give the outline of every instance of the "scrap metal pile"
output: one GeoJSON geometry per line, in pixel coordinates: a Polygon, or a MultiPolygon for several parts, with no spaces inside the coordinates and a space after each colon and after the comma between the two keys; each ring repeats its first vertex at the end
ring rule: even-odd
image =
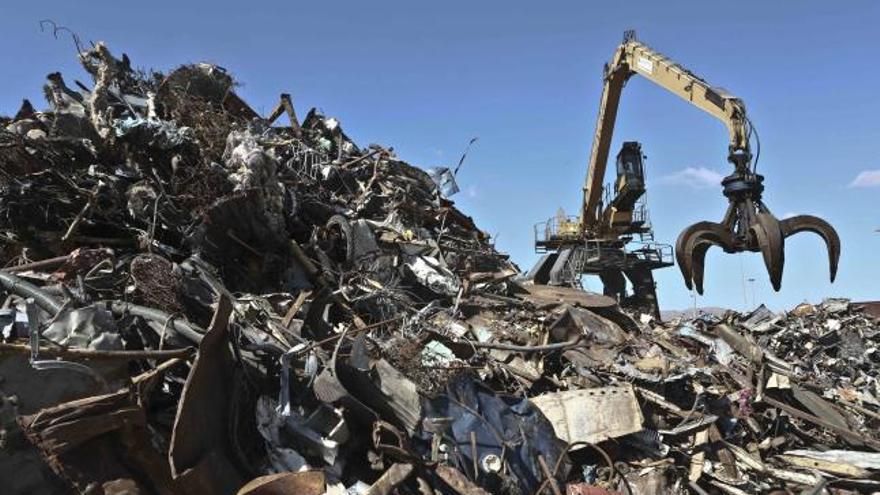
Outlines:
{"type": "Polygon", "coordinates": [[[50,74],[45,90],[50,109],[39,112],[27,101],[13,118],[0,120],[0,284],[6,296],[0,314],[0,473],[5,493],[492,494],[711,493],[845,493],[879,490],[878,322],[841,299],[798,308],[782,317],[762,308],[751,314],[660,323],[624,312],[607,296],[521,282],[517,269],[443,193],[454,190],[454,177],[445,169],[427,172],[409,165],[381,146],[358,147],[335,121],[312,109],[300,123],[287,94],[265,119],[235,95],[233,79],[217,65],[186,65],[168,73],[140,73],[99,43],[79,56],[93,82],[70,87],[59,73],[50,74]],[[285,112],[289,126],[273,124],[285,112]]]}

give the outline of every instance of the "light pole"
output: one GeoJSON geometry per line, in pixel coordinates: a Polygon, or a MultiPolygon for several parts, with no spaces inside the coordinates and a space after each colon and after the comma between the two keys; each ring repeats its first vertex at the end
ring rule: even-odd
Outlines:
{"type": "Polygon", "coordinates": [[[753,310],[756,306],[755,289],[755,278],[748,278],[747,280],[749,283],[751,288],[752,302],[752,308],[753,310]]]}

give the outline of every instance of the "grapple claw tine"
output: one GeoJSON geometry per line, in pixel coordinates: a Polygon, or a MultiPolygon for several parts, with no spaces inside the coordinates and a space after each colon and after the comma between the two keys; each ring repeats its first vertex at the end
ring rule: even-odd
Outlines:
{"type": "Polygon", "coordinates": [[[831,283],[835,280],[839,262],[841,247],[840,239],[835,229],[827,222],[821,218],[809,215],[800,215],[785,219],[780,222],[780,226],[783,236],[787,237],[797,233],[806,231],[813,232],[819,235],[825,242],[829,258],[830,279],[831,283]]]}
{"type": "Polygon", "coordinates": [[[698,294],[703,295],[703,287],[705,263],[705,257],[706,253],[711,246],[716,245],[711,241],[703,240],[696,243],[692,252],[692,271],[693,283],[698,294]]]}
{"type": "Polygon", "coordinates": [[[711,246],[716,245],[727,251],[733,248],[732,239],[721,224],[706,221],[697,223],[685,229],[679,236],[676,243],[676,258],[688,289],[695,288],[699,294],[703,295],[704,265],[705,254],[711,246]]]}
{"type": "Polygon", "coordinates": [[[721,223],[699,222],[685,229],[679,236],[676,243],[676,258],[688,289],[694,289],[702,295],[705,254],[713,244],[722,247],[726,253],[751,252],[761,252],[774,291],[780,291],[785,261],[785,238],[798,232],[809,231],[816,233],[824,239],[828,251],[831,282],[835,281],[840,254],[840,240],[834,228],[822,219],[813,216],[803,215],[780,221],[771,213],[761,199],[761,195],[764,190],[763,177],[749,168],[750,154],[736,155],[740,160],[732,160],[737,169],[722,181],[723,193],[730,202],[721,223]]]}
{"type": "Polygon", "coordinates": [[[684,253],[686,241],[693,235],[689,232],[695,227],[691,226],[681,232],[676,242],[675,251],[676,260],[683,277],[686,286],[689,291],[693,289],[691,256],[684,253]]]}
{"type": "Polygon", "coordinates": [[[784,264],[784,238],[779,221],[772,214],[766,213],[756,213],[757,222],[750,226],[750,230],[754,233],[773,287],[776,292],[780,291],[784,264]]]}

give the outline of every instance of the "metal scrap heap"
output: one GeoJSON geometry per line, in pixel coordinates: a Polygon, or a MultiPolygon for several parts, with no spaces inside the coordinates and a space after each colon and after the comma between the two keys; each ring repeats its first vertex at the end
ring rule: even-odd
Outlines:
{"type": "Polygon", "coordinates": [[[184,65],[167,74],[138,72],[99,43],[78,56],[92,83],[68,85],[60,73],[50,74],[44,91],[50,108],[39,112],[26,100],[14,118],[0,118],[0,281],[5,297],[0,313],[0,475],[4,493],[175,494],[455,494],[854,493],[880,490],[880,407],[878,381],[880,330],[877,320],[843,299],[776,314],[763,307],[749,314],[682,318],[666,323],[623,312],[612,298],[571,289],[524,283],[516,266],[445,196],[456,188],[450,170],[423,171],[398,159],[391,148],[355,145],[336,121],[312,109],[301,122],[287,94],[269,116],[260,116],[235,94],[233,77],[215,64],[184,65]],[[285,113],[288,126],[275,123],[285,113]]]}

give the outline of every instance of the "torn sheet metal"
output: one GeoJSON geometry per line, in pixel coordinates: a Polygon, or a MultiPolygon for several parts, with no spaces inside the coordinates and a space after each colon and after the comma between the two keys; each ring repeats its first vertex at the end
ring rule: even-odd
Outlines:
{"type": "Polygon", "coordinates": [[[643,417],[632,387],[627,385],[581,390],[573,390],[536,396],[529,400],[550,420],[558,437],[567,443],[584,442],[591,444],[637,432],[643,428],[643,417]]]}
{"type": "Polygon", "coordinates": [[[620,345],[627,341],[630,337],[617,323],[601,317],[591,311],[573,306],[562,305],[556,313],[558,317],[550,324],[549,331],[553,342],[569,342],[583,339],[594,344],[608,346],[620,345]]]}
{"type": "Polygon", "coordinates": [[[775,313],[762,304],[740,320],[739,324],[753,333],[763,333],[771,330],[775,324],[781,319],[781,315],[775,313]]]}
{"type": "Polygon", "coordinates": [[[846,311],[850,308],[850,300],[845,298],[825,298],[820,305],[820,308],[824,311],[831,314],[835,314],[842,313],[846,311]]]}
{"type": "Polygon", "coordinates": [[[871,472],[867,470],[849,463],[842,463],[811,457],[784,454],[777,457],[781,460],[796,468],[815,470],[843,477],[852,478],[867,478],[871,476],[871,472]]]}
{"type": "Polygon", "coordinates": [[[448,167],[433,167],[425,169],[428,174],[429,174],[441,193],[445,197],[450,197],[459,192],[460,190],[453,173],[448,167]]]}
{"type": "Polygon", "coordinates": [[[608,308],[616,306],[616,301],[611,297],[599,294],[581,291],[566,287],[543,285],[523,284],[523,290],[527,292],[519,296],[538,306],[542,306],[553,307],[562,304],[568,304],[588,309],[593,308],[608,308]]]}
{"type": "Polygon", "coordinates": [[[283,472],[259,477],[252,480],[240,488],[236,495],[287,495],[291,494],[302,495],[324,495],[326,490],[324,473],[320,471],[306,471],[304,472],[283,472]]]}
{"type": "Polygon", "coordinates": [[[292,444],[287,442],[284,435],[285,419],[278,412],[277,403],[271,397],[261,396],[256,403],[255,416],[257,430],[265,442],[266,456],[266,462],[271,468],[273,472],[297,472],[310,469],[311,467],[306,459],[292,444]]]}
{"type": "Polygon", "coordinates": [[[408,431],[415,431],[419,423],[422,413],[421,398],[416,385],[383,359],[378,361],[375,365],[373,372],[380,391],[387,399],[387,403],[394,411],[397,418],[408,431]]]}
{"type": "Polygon", "coordinates": [[[557,438],[553,426],[536,406],[524,399],[496,395],[470,375],[461,375],[450,382],[445,393],[425,402],[425,416],[421,438],[424,446],[430,450],[435,441],[448,453],[450,465],[460,471],[466,470],[478,485],[491,493],[498,492],[502,483],[514,483],[522,492],[533,493],[545,477],[538,458],[543,458],[548,465],[561,465],[556,475],[559,483],[570,469],[564,454],[564,442],[557,438]],[[504,466],[504,476],[490,467],[495,465],[504,466]],[[489,469],[479,468],[484,465],[489,469]]]}
{"type": "Polygon", "coordinates": [[[235,464],[229,437],[224,434],[230,422],[231,407],[236,398],[231,395],[230,384],[235,380],[231,354],[228,345],[228,323],[232,308],[231,301],[225,297],[221,297],[209,329],[199,347],[199,353],[184,386],[174,423],[168,457],[174,478],[189,491],[209,491],[215,493],[233,493],[244,483],[244,477],[235,464]]]}
{"type": "Polygon", "coordinates": [[[432,291],[442,294],[453,296],[457,294],[460,288],[460,284],[454,275],[447,269],[441,266],[439,262],[434,258],[425,256],[418,256],[411,263],[407,265],[411,272],[419,282],[432,291]]]}
{"type": "Polygon", "coordinates": [[[696,340],[708,346],[711,351],[718,362],[723,365],[729,365],[733,359],[734,353],[733,349],[724,339],[708,335],[696,329],[692,326],[684,323],[676,328],[678,335],[696,340]]]}
{"type": "Polygon", "coordinates": [[[846,450],[837,450],[817,451],[811,450],[797,449],[784,452],[786,455],[803,457],[813,459],[854,466],[865,469],[876,470],[880,470],[880,453],[876,452],[870,452],[846,450]]]}
{"type": "Polygon", "coordinates": [[[21,417],[19,421],[26,436],[41,451],[52,470],[79,492],[86,492],[94,486],[113,494],[115,487],[125,486],[129,493],[144,493],[152,489],[159,493],[172,493],[175,486],[168,464],[151,442],[146,409],[149,405],[148,394],[170,367],[166,365],[152,370],[135,378],[131,387],[109,394],[89,397],[51,406],[31,415],[21,417]],[[128,449],[118,449],[118,445],[126,445],[128,449]]]}

